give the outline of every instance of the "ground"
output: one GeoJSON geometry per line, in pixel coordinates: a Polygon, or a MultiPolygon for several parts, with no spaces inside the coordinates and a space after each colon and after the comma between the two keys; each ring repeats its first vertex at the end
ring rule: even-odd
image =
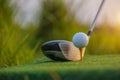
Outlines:
{"type": "Polygon", "coordinates": [[[120,80],[120,55],[85,55],[83,61],[71,62],[59,62],[53,61],[45,57],[42,58],[37,61],[34,62],[30,64],[27,64],[16,66],[5,68],[0,69],[0,80],[114,80],[120,80]]]}

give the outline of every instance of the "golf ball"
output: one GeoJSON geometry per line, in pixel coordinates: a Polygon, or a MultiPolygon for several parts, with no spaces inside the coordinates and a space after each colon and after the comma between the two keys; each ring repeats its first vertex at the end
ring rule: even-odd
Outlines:
{"type": "Polygon", "coordinates": [[[77,32],[79,33],[76,33],[73,37],[72,41],[74,45],[78,48],[82,48],[86,46],[87,46],[88,42],[88,37],[85,33],[81,32],[77,32]]]}

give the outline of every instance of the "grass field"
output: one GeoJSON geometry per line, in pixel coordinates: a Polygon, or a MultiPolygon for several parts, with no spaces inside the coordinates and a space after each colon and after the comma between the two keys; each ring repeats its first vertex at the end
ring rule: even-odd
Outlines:
{"type": "Polygon", "coordinates": [[[57,62],[47,59],[49,58],[44,57],[40,59],[39,60],[32,63],[33,64],[28,64],[11,67],[5,68],[0,69],[0,80],[114,80],[120,80],[120,55],[87,55],[83,58],[85,59],[81,62],[80,61],[76,62],[57,62]]]}

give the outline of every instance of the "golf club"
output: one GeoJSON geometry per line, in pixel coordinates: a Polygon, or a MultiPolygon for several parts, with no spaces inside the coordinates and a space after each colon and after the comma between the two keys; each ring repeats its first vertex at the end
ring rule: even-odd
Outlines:
{"type": "Polygon", "coordinates": [[[106,0],[102,0],[102,1],[99,8],[95,17],[93,21],[87,34],[89,36],[90,36],[95,26],[95,23],[98,17],[103,5],[105,1],[106,0]]]}
{"type": "Polygon", "coordinates": [[[46,42],[42,44],[41,49],[44,55],[53,60],[58,61],[77,61],[82,60],[82,59],[84,56],[85,51],[86,47],[88,44],[90,36],[94,28],[95,24],[95,23],[100,12],[105,1],[106,0],[102,0],[102,1],[95,17],[93,21],[87,34],[86,34],[82,32],[76,33],[73,37],[72,42],[64,40],[55,40],[46,42]]]}

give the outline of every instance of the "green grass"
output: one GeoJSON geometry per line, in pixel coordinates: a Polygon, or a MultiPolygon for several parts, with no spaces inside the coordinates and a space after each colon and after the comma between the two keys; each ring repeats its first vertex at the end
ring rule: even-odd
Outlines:
{"type": "Polygon", "coordinates": [[[41,52],[39,51],[38,53],[37,50],[40,46],[39,46],[41,42],[42,41],[36,41],[36,43],[33,47],[31,44],[32,43],[34,43],[33,35],[36,30],[37,29],[31,28],[28,30],[21,29],[18,25],[5,25],[7,26],[2,26],[4,27],[0,28],[0,67],[5,67],[18,65],[23,64],[30,63],[34,61],[37,57],[35,56],[39,56],[39,57],[41,56],[41,52]]]}
{"type": "Polygon", "coordinates": [[[81,80],[114,80],[112,79],[119,80],[120,78],[120,55],[86,55],[84,58],[84,60],[80,62],[81,61],[73,62],[58,62],[50,60],[49,59],[44,57],[41,59],[31,64],[29,64],[17,66],[5,68],[0,69],[0,80],[81,80]]]}

